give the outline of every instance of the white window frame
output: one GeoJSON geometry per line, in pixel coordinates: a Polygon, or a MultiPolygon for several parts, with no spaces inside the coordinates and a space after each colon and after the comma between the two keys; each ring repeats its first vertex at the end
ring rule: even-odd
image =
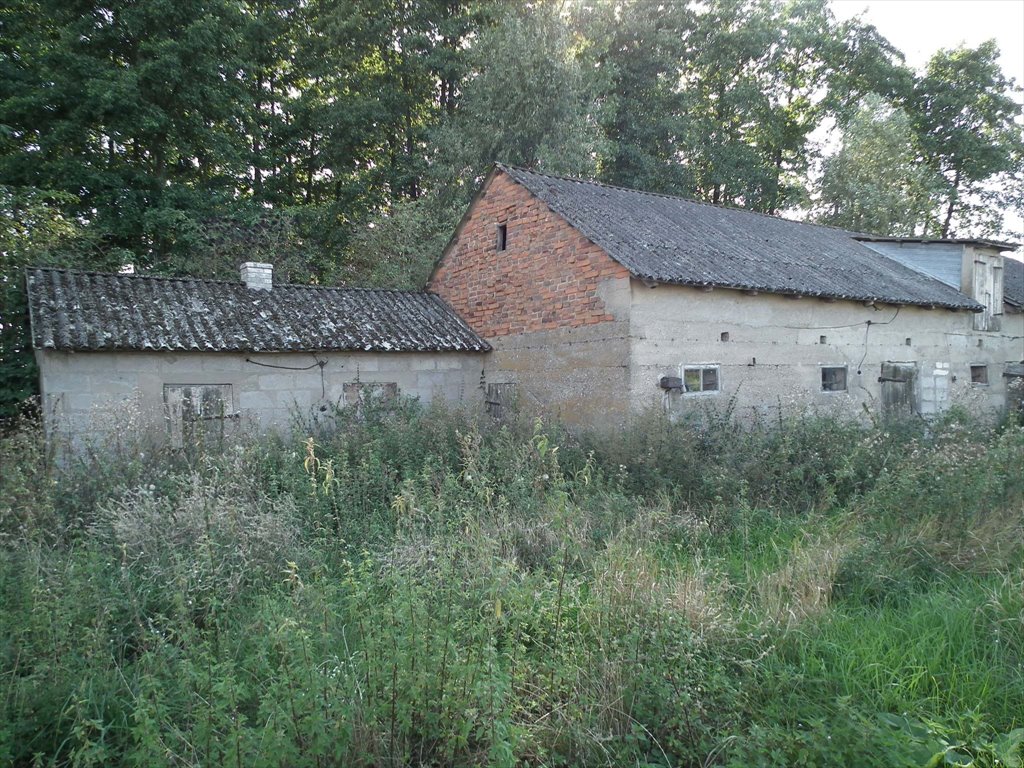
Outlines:
{"type": "Polygon", "coordinates": [[[849,366],[846,364],[819,364],[819,392],[828,395],[834,395],[849,393],[849,366]],[[824,386],[824,373],[826,369],[841,369],[845,372],[844,379],[844,387],[841,389],[826,389],[824,386]]]}
{"type": "Polygon", "coordinates": [[[718,395],[722,390],[721,364],[706,362],[704,363],[685,363],[680,365],[680,377],[683,384],[683,393],[685,396],[692,397],[702,396],[706,397],[718,395]],[[700,372],[699,375],[701,386],[701,390],[688,390],[686,386],[686,371],[692,371],[696,370],[700,372]],[[704,382],[704,370],[714,370],[716,375],[716,388],[706,390],[703,388],[704,382]]]}

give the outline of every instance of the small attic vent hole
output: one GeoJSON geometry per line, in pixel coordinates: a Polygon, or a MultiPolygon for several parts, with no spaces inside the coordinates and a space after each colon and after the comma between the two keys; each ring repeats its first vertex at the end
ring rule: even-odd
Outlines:
{"type": "Polygon", "coordinates": [[[819,344],[823,345],[827,343],[827,336],[823,335],[822,334],[819,338],[819,344]]]}
{"type": "Polygon", "coordinates": [[[723,342],[727,342],[730,340],[730,336],[729,332],[721,332],[720,336],[720,340],[723,342]]]}
{"type": "Polygon", "coordinates": [[[911,346],[912,344],[912,338],[910,337],[906,337],[905,340],[905,345],[907,346],[911,346]]]}
{"type": "Polygon", "coordinates": [[[504,251],[507,247],[507,224],[498,224],[496,232],[496,247],[497,251],[504,251]]]}

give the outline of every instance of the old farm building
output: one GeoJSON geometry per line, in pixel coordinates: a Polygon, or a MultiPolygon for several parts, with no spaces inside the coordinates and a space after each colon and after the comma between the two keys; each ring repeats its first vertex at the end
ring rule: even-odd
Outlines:
{"type": "Polygon", "coordinates": [[[380,392],[497,405],[513,396],[526,408],[546,410],[571,423],[608,426],[652,405],[674,413],[730,401],[740,412],[790,406],[879,414],[938,414],[959,400],[988,413],[1000,412],[1024,370],[1024,265],[1003,256],[1014,245],[989,241],[878,238],[665,196],[497,166],[488,176],[435,268],[426,293],[274,285],[269,265],[245,264],[240,282],[106,275],[39,269],[27,272],[30,306],[44,405],[53,429],[89,430],[119,401],[131,398],[176,441],[196,423],[227,421],[284,427],[293,413],[353,401],[371,385],[380,392]]]}

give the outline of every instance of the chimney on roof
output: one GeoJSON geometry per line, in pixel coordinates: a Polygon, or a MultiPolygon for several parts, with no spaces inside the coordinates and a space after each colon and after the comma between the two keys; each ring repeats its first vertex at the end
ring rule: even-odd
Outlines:
{"type": "Polygon", "coordinates": [[[246,287],[252,290],[262,290],[271,291],[273,284],[273,265],[268,263],[246,262],[241,265],[240,272],[242,281],[245,283],[246,287]]]}

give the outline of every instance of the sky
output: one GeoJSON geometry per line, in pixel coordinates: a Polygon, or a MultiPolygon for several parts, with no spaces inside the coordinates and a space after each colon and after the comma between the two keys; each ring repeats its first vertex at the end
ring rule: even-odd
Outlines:
{"type": "Polygon", "coordinates": [[[906,55],[908,64],[917,70],[924,67],[931,55],[941,48],[954,48],[962,44],[974,47],[989,39],[996,39],[1001,53],[1000,62],[1004,73],[1014,78],[1019,85],[1024,84],[1024,0],[830,0],[834,15],[844,20],[860,14],[906,55]]]}

